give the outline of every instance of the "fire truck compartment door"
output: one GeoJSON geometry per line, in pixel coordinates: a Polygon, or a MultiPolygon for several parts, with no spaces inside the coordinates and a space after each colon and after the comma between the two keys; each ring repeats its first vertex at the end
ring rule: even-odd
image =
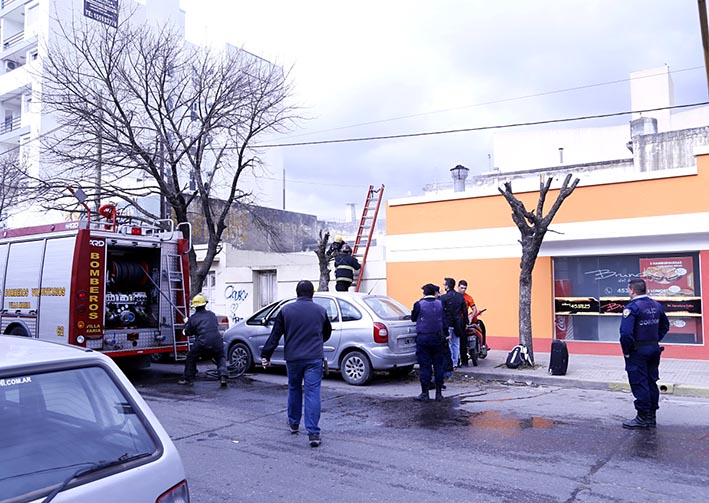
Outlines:
{"type": "Polygon", "coordinates": [[[40,294],[39,337],[44,340],[69,344],[68,338],[70,307],[70,292],[75,238],[71,237],[47,240],[45,256],[42,271],[40,294]]]}

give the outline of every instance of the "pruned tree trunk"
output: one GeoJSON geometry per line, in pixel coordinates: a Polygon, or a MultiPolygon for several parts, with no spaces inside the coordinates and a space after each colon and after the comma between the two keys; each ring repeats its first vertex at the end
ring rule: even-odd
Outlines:
{"type": "Polygon", "coordinates": [[[319,270],[319,278],[318,291],[322,292],[329,291],[330,271],[329,264],[333,258],[328,252],[328,243],[330,234],[327,231],[319,230],[319,240],[315,252],[318,258],[319,270]]]}
{"type": "Polygon", "coordinates": [[[521,237],[519,241],[522,246],[522,256],[520,264],[519,291],[519,342],[526,347],[530,360],[534,363],[531,310],[532,275],[535,263],[545,235],[553,219],[565,199],[574,191],[580,180],[577,178],[571,183],[572,174],[568,174],[563,182],[556,199],[548,213],[544,216],[544,206],[553,178],[549,176],[544,183],[540,180],[539,196],[535,211],[529,211],[520,200],[515,197],[512,190],[511,182],[505,182],[504,188],[498,188],[512,209],[512,219],[520,231],[521,237]]]}

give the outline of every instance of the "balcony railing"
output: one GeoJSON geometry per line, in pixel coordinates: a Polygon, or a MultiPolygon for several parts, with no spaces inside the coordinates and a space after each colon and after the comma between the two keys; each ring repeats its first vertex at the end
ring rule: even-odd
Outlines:
{"type": "Polygon", "coordinates": [[[4,40],[3,47],[5,49],[11,48],[13,46],[21,42],[24,38],[24,30],[13,35],[8,37],[4,40]]]}
{"type": "Polygon", "coordinates": [[[4,134],[19,128],[21,123],[21,115],[16,115],[18,116],[9,117],[5,119],[4,123],[0,123],[0,134],[4,134]]]}
{"type": "Polygon", "coordinates": [[[1,6],[3,9],[7,6],[11,5],[11,4],[19,2],[19,0],[2,0],[1,5],[1,6]]]}

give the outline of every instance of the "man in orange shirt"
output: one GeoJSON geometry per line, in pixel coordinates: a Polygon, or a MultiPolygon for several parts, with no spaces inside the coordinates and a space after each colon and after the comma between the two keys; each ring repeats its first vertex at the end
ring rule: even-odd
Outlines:
{"type": "Polygon", "coordinates": [[[474,300],[467,292],[468,284],[466,280],[462,279],[458,282],[458,291],[464,296],[469,316],[469,322],[471,322],[475,317],[478,311],[474,300]]]}

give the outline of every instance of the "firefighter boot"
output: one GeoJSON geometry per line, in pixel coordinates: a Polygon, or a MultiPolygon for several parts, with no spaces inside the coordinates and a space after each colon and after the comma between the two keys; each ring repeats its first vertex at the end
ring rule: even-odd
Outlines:
{"type": "Polygon", "coordinates": [[[440,402],[443,400],[442,390],[440,387],[436,389],[435,400],[435,401],[440,402]]]}
{"type": "Polygon", "coordinates": [[[638,411],[636,417],[630,420],[626,421],[622,423],[623,428],[630,429],[647,429],[652,427],[651,417],[645,414],[638,411]]]}

